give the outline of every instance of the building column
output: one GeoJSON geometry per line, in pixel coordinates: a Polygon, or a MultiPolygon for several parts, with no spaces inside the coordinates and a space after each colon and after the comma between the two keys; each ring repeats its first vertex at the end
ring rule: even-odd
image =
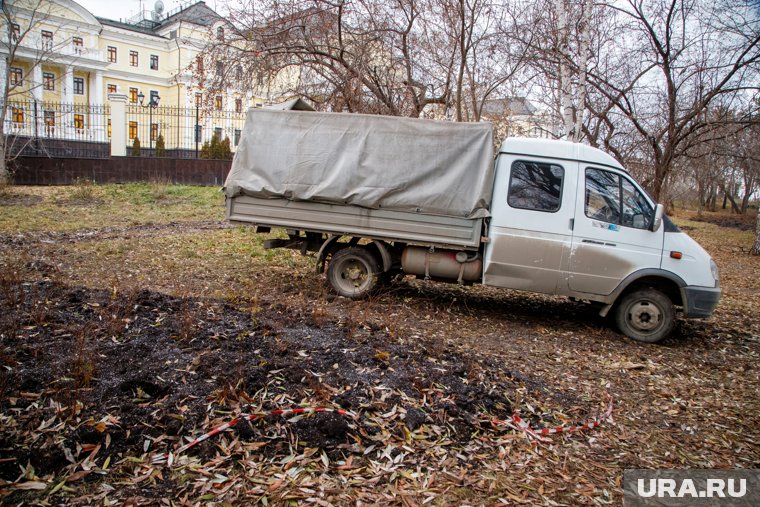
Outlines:
{"type": "Polygon", "coordinates": [[[94,79],[91,79],[89,84],[90,86],[89,93],[90,101],[90,105],[104,105],[103,86],[103,75],[102,71],[94,71],[94,79]]]}
{"type": "Polygon", "coordinates": [[[31,122],[33,130],[33,135],[38,136],[43,136],[45,131],[44,126],[44,121],[42,109],[43,95],[43,88],[42,67],[41,62],[37,62],[32,71],[31,87],[33,103],[31,112],[31,122]]]}
{"type": "Polygon", "coordinates": [[[4,57],[0,57],[0,83],[5,83],[7,72],[7,62],[5,57],[3,56],[4,57]]]}
{"type": "Polygon", "coordinates": [[[105,106],[103,98],[103,76],[102,71],[96,71],[90,74],[88,96],[89,94],[89,105],[91,113],[88,118],[95,124],[89,125],[92,139],[96,141],[107,141],[106,128],[106,117],[103,113],[105,106]]]}
{"type": "MultiPolygon", "coordinates": [[[[6,59],[3,55],[0,59],[0,82],[4,86],[6,82],[7,70],[7,63],[6,59]]],[[[5,127],[4,132],[8,133],[8,121],[10,117],[9,112],[10,111],[6,111],[5,121],[6,123],[5,127]]],[[[7,104],[0,104],[0,107],[4,107],[7,108],[7,104]]],[[[0,96],[0,100],[4,100],[5,97],[0,96]]]]}
{"type": "Polygon", "coordinates": [[[62,87],[63,99],[61,119],[63,135],[64,137],[69,139],[74,138],[74,130],[73,83],[73,68],[69,66],[65,68],[64,75],[62,82],[62,87]]]}
{"type": "Polygon", "coordinates": [[[128,133],[126,125],[126,109],[128,98],[126,94],[110,94],[109,97],[111,116],[111,156],[126,156],[127,150],[127,139],[128,133]]]}

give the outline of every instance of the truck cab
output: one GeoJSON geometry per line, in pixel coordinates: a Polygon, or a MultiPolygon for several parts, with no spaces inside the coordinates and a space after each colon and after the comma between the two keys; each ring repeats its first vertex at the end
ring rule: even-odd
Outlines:
{"type": "Polygon", "coordinates": [[[538,139],[508,138],[502,144],[498,153],[486,244],[484,248],[483,284],[566,296],[600,304],[602,316],[613,310],[616,323],[624,334],[641,341],[655,342],[667,336],[674,326],[675,307],[681,307],[685,317],[705,317],[711,314],[720,297],[718,269],[706,251],[662,214],[662,206],[656,204],[617,161],[600,150],[582,144],[538,139]]]}

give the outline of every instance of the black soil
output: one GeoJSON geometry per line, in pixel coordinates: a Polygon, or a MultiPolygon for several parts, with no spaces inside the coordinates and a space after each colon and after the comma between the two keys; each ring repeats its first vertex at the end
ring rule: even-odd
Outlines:
{"type": "MultiPolygon", "coordinates": [[[[263,409],[292,408],[294,403],[346,408],[360,415],[356,420],[333,413],[318,414],[289,424],[284,418],[272,417],[235,427],[241,439],[267,439],[263,455],[283,454],[294,437],[303,445],[322,448],[332,458],[345,452],[349,445],[378,431],[371,418],[396,410],[399,432],[404,425],[412,432],[424,424],[444,426],[454,440],[464,443],[483,428],[483,415],[505,418],[513,413],[509,400],[518,386],[545,391],[539,378],[528,378],[496,360],[421,339],[409,342],[362,323],[316,320],[276,306],[259,307],[218,300],[173,297],[149,291],[125,293],[63,286],[52,282],[23,283],[5,279],[0,286],[0,413],[14,416],[14,427],[0,427],[0,478],[11,482],[19,477],[20,465],[32,464],[38,475],[61,472],[68,464],[66,452],[84,444],[103,444],[108,437],[110,453],[123,456],[142,456],[146,441],[165,436],[157,445],[168,451],[181,438],[208,430],[209,405],[218,418],[228,420],[252,403],[263,409]],[[35,436],[36,428],[53,416],[68,422],[63,440],[35,436]],[[43,404],[32,411],[25,410],[40,399],[54,400],[59,407],[43,404]],[[108,415],[117,422],[104,429],[95,423],[108,415]]],[[[188,451],[206,459],[214,454],[213,438],[188,451]]],[[[560,403],[578,405],[579,400],[561,396],[560,403]]]]}

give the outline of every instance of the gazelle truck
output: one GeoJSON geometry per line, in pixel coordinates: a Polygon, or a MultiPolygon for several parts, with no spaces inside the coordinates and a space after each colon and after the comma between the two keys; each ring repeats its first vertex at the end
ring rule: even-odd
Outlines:
{"type": "Polygon", "coordinates": [[[622,334],[638,341],[657,342],[673,330],[677,310],[686,318],[709,318],[720,298],[718,268],[707,252],[663,215],[663,210],[615,159],[600,150],[582,144],[543,139],[505,138],[494,157],[490,123],[459,123],[369,115],[288,110],[250,109],[225,187],[227,218],[232,222],[253,225],[257,232],[268,233],[273,228],[285,229],[288,238],[268,239],[267,248],[293,248],[316,253],[317,264],[336,293],[347,298],[365,298],[385,280],[403,274],[444,282],[483,285],[565,296],[598,305],[601,316],[611,315],[622,334]]]}

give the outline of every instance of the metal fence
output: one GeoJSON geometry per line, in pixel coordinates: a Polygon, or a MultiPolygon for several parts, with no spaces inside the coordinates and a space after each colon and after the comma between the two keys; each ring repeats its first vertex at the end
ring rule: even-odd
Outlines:
{"type": "Polygon", "coordinates": [[[220,141],[229,138],[231,150],[234,152],[240,138],[245,118],[244,112],[199,107],[187,108],[131,104],[127,106],[126,116],[128,140],[128,154],[138,154],[134,149],[135,139],[139,139],[139,156],[160,156],[176,158],[202,158],[203,144],[211,141],[213,135],[217,135],[220,141]],[[160,136],[164,142],[163,150],[156,150],[160,136]]]}
{"type": "Polygon", "coordinates": [[[102,158],[110,156],[110,107],[106,105],[73,104],[38,101],[8,101],[4,125],[4,133],[6,137],[6,148],[12,156],[42,156],[57,157],[102,158]]]}
{"type": "MultiPolygon", "coordinates": [[[[110,158],[110,143],[112,131],[110,106],[36,101],[8,101],[4,126],[8,150],[14,156],[36,156],[90,158],[110,158]]],[[[153,107],[132,103],[126,109],[127,155],[138,155],[142,157],[200,158],[204,156],[202,146],[216,134],[221,142],[227,137],[233,153],[240,139],[246,114],[242,111],[232,111],[201,107],[184,108],[163,106],[153,107]],[[160,136],[163,142],[163,150],[156,150],[160,136]],[[140,144],[139,152],[133,148],[137,138],[140,144]]]]}

